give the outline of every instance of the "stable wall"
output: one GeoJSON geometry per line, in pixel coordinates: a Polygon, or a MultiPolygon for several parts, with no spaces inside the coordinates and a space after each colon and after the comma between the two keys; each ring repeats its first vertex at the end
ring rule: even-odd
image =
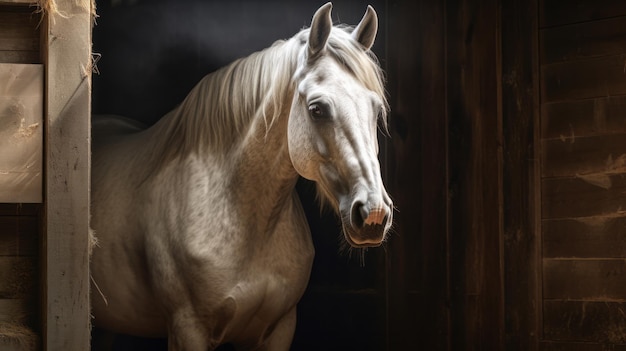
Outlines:
{"type": "Polygon", "coordinates": [[[89,348],[90,311],[89,299],[89,176],[91,45],[92,3],[84,0],[58,1],[0,0],[0,139],[0,177],[14,177],[6,182],[0,182],[0,303],[0,350],[85,350],[89,348]],[[36,141],[32,146],[26,141],[36,141]]]}
{"type": "Polygon", "coordinates": [[[626,101],[626,4],[622,1],[545,1],[541,3],[539,40],[540,44],[541,118],[542,260],[543,312],[543,350],[595,350],[626,343],[626,317],[623,312],[626,307],[626,101]]]}

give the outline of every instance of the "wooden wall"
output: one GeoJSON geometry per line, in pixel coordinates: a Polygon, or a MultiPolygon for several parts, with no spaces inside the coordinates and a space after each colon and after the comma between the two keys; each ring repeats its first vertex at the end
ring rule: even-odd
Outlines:
{"type": "Polygon", "coordinates": [[[388,62],[389,88],[392,104],[389,182],[397,207],[397,234],[389,244],[389,319],[388,350],[537,350],[539,336],[539,290],[537,225],[539,192],[538,157],[537,3],[532,1],[449,0],[423,1],[390,1],[388,62]]]}
{"type": "MultiPolygon", "coordinates": [[[[89,348],[90,313],[89,298],[89,269],[88,250],[90,139],[89,134],[92,3],[86,0],[43,2],[48,8],[40,9],[35,0],[0,0],[0,61],[6,69],[12,64],[37,63],[38,83],[40,87],[39,100],[43,106],[38,113],[41,123],[27,125],[43,133],[43,143],[38,149],[43,157],[36,160],[42,170],[38,174],[39,185],[34,199],[10,198],[0,205],[0,349],[13,351],[38,350],[85,350],[89,348]]],[[[17,100],[4,81],[0,81],[0,93],[10,101],[17,100]]],[[[8,124],[4,117],[17,119],[19,113],[8,108],[9,112],[0,111],[0,123],[8,124]]],[[[0,151],[13,155],[10,142],[0,144],[7,148],[0,151]]]]}
{"type": "MultiPolygon", "coordinates": [[[[38,350],[41,330],[40,315],[40,268],[39,249],[41,233],[42,204],[27,204],[5,203],[0,205],[0,350],[38,350]]],[[[41,16],[33,13],[33,9],[27,5],[7,4],[0,0],[0,63],[23,64],[41,63],[40,46],[40,31],[38,27],[41,16]]],[[[4,82],[0,82],[0,92],[7,93],[2,89],[4,82]]],[[[10,145],[4,143],[5,147],[10,145]]]]}
{"type": "Polygon", "coordinates": [[[413,2],[391,1],[390,42],[388,47],[390,88],[394,109],[392,119],[391,185],[398,209],[398,238],[390,242],[389,345],[442,350],[620,350],[626,347],[626,200],[626,2],[613,0],[531,1],[446,0],[413,2]]]}
{"type": "Polygon", "coordinates": [[[543,324],[543,350],[599,350],[614,345],[626,344],[626,255],[626,1],[555,1],[543,0],[540,9],[541,147],[542,228],[543,324]]]}

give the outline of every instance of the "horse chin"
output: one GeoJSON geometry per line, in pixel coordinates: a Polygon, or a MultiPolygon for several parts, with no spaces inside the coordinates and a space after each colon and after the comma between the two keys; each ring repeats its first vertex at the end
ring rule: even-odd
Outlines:
{"type": "Polygon", "coordinates": [[[378,247],[384,242],[385,236],[385,229],[384,225],[378,224],[372,224],[370,225],[364,225],[363,227],[356,229],[352,228],[348,225],[343,226],[344,237],[348,244],[354,248],[359,248],[378,247]]]}

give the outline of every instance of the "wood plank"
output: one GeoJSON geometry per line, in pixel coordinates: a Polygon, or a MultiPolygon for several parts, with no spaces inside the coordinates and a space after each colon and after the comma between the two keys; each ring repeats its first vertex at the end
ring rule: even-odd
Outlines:
{"type": "Polygon", "coordinates": [[[612,134],[626,134],[626,96],[612,96],[594,99],[580,100],[543,104],[541,108],[542,126],[542,138],[547,139],[567,139],[576,136],[590,136],[612,134]]]}
{"type": "Polygon", "coordinates": [[[0,79],[2,91],[0,98],[0,202],[35,203],[42,201],[43,118],[43,100],[44,70],[42,64],[6,64],[0,63],[0,79]]]}
{"type": "Polygon", "coordinates": [[[539,277],[541,267],[540,254],[541,235],[539,223],[540,187],[539,141],[540,133],[538,61],[539,52],[538,41],[538,1],[500,1],[500,12],[502,67],[501,101],[503,172],[502,195],[504,287],[505,343],[504,349],[508,351],[537,351],[541,327],[541,307],[535,302],[541,299],[541,281],[539,277]]]}
{"type": "Polygon", "coordinates": [[[540,3],[540,26],[543,27],[560,25],[581,22],[626,15],[626,3],[622,1],[608,0],[596,0],[592,1],[586,0],[542,0],[540,3]]]}
{"type": "MultiPolygon", "coordinates": [[[[36,307],[33,305],[33,301],[29,299],[8,299],[0,298],[0,325],[1,326],[5,323],[13,323],[27,325],[31,323],[36,311],[36,307]]],[[[0,327],[0,333],[3,328],[0,327]]]]}
{"type": "Polygon", "coordinates": [[[90,114],[92,2],[87,0],[57,2],[58,11],[66,16],[54,14],[48,17],[43,30],[45,34],[44,57],[47,65],[46,152],[46,173],[53,176],[46,177],[45,232],[43,243],[43,302],[43,350],[88,350],[90,346],[89,259],[89,216],[90,114]]]}
{"type": "Polygon", "coordinates": [[[41,63],[40,54],[38,51],[0,51],[0,63],[41,63]]]}
{"type": "Polygon", "coordinates": [[[444,3],[440,1],[403,1],[388,7],[388,32],[395,35],[388,36],[387,69],[389,94],[393,103],[390,120],[390,151],[387,158],[390,178],[386,179],[389,193],[393,195],[394,203],[401,211],[394,212],[394,231],[398,234],[389,239],[387,268],[388,276],[388,341],[387,350],[402,349],[448,350],[449,311],[447,304],[447,249],[446,242],[447,220],[446,216],[447,196],[446,163],[440,161],[446,158],[447,146],[444,136],[446,132],[446,119],[445,82],[441,79],[445,72],[445,18],[444,3]],[[416,115],[429,116],[441,116],[441,118],[412,118],[416,115]],[[430,33],[414,41],[415,33],[430,33]]]}
{"type": "Polygon", "coordinates": [[[606,350],[615,351],[626,351],[626,345],[616,345],[612,344],[609,346],[603,343],[574,342],[564,342],[546,341],[542,341],[540,351],[608,351],[606,350]]]}
{"type": "Polygon", "coordinates": [[[31,297],[36,290],[38,278],[37,271],[37,259],[30,257],[0,257],[0,299],[11,299],[31,297]]]}
{"type": "Polygon", "coordinates": [[[33,204],[29,203],[21,204],[12,204],[0,203],[0,216],[36,216],[40,214],[41,209],[42,205],[40,204],[33,204]]]}
{"type": "Polygon", "coordinates": [[[39,31],[37,27],[39,24],[40,15],[35,13],[33,9],[26,7],[4,9],[0,10],[0,51],[39,51],[39,31]]]}
{"type": "Polygon", "coordinates": [[[614,56],[603,57],[582,61],[566,62],[541,66],[542,91],[542,103],[565,100],[601,97],[626,94],[626,75],[625,71],[626,55],[612,55],[614,56]]]}
{"type": "Polygon", "coordinates": [[[557,177],[598,174],[598,176],[607,176],[611,174],[626,172],[626,133],[584,137],[573,135],[561,139],[543,140],[542,145],[542,151],[541,160],[543,177],[557,177]]]}
{"type": "Polygon", "coordinates": [[[610,258],[626,258],[626,240],[623,239],[626,232],[626,217],[622,216],[598,216],[583,218],[552,220],[544,220],[542,224],[542,237],[543,241],[542,250],[544,258],[595,258],[599,257],[610,258]]]}
{"type": "Polygon", "coordinates": [[[37,12],[35,7],[31,7],[37,1],[19,0],[0,0],[2,7],[0,10],[0,63],[41,63],[40,44],[41,13],[37,12]]]}
{"type": "Polygon", "coordinates": [[[626,344],[626,303],[608,302],[564,301],[544,301],[544,340],[579,342],[591,342],[611,344],[626,344]]]}
{"type": "Polygon", "coordinates": [[[597,21],[588,22],[567,26],[563,26],[544,29],[540,31],[541,55],[541,64],[548,64],[559,62],[622,54],[626,53],[626,16],[597,21]]]}
{"type": "Polygon", "coordinates": [[[543,295],[545,299],[600,301],[626,301],[626,259],[543,259],[543,295]]]}
{"type": "Polygon", "coordinates": [[[587,217],[601,215],[621,215],[626,208],[626,174],[602,174],[563,178],[550,178],[542,180],[542,219],[550,219],[580,217],[587,217]]]}
{"type": "Polygon", "coordinates": [[[502,155],[501,151],[502,125],[500,110],[500,85],[502,81],[499,39],[500,11],[500,2],[491,0],[479,1],[464,0],[445,3],[446,19],[446,72],[445,77],[447,88],[446,101],[448,156],[445,160],[448,164],[448,244],[449,274],[450,344],[448,350],[500,350],[504,348],[505,341],[503,281],[504,272],[502,251],[503,239],[501,210],[502,186],[502,155]]]}
{"type": "Polygon", "coordinates": [[[0,256],[38,256],[38,244],[39,230],[40,226],[38,217],[16,216],[0,216],[0,256]]]}

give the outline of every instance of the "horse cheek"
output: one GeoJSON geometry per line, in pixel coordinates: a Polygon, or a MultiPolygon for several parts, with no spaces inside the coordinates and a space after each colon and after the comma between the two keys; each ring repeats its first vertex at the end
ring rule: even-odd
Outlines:
{"type": "Polygon", "coordinates": [[[310,134],[306,132],[306,125],[302,123],[292,123],[290,120],[288,132],[288,142],[289,154],[293,167],[300,176],[310,180],[316,180],[317,176],[317,173],[314,166],[314,153],[310,138],[310,134]]]}

